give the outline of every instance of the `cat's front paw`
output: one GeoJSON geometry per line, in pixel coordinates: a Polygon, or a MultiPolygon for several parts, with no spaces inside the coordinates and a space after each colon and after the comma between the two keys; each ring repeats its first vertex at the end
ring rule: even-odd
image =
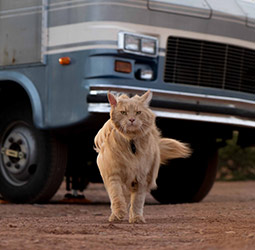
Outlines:
{"type": "Polygon", "coordinates": [[[141,215],[134,215],[136,216],[131,216],[129,219],[129,223],[138,223],[136,224],[146,223],[146,222],[143,216],[141,215]]]}
{"type": "Polygon", "coordinates": [[[111,214],[109,218],[109,222],[115,222],[122,221],[124,218],[126,213],[124,212],[120,212],[115,214],[113,213],[111,214]]]}

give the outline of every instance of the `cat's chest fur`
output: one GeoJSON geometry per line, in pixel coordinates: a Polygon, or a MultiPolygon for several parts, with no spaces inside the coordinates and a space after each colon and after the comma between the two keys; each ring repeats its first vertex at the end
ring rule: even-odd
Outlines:
{"type": "MultiPolygon", "coordinates": [[[[115,138],[113,139],[115,143],[113,143],[111,149],[114,153],[118,151],[118,157],[121,157],[122,154],[125,157],[130,157],[139,161],[144,155],[146,158],[147,151],[148,153],[151,149],[150,144],[153,143],[153,139],[149,132],[146,136],[132,139],[128,139],[123,137],[115,130],[112,135],[115,138]]],[[[111,140],[112,139],[108,140],[111,141],[111,140]]]]}
{"type": "Polygon", "coordinates": [[[157,139],[153,133],[147,133],[145,137],[136,138],[132,141],[122,137],[117,131],[113,131],[109,137],[105,146],[105,150],[103,154],[101,154],[101,164],[100,168],[102,172],[106,172],[108,176],[112,175],[116,175],[120,177],[122,181],[127,187],[132,189],[132,183],[136,182],[139,183],[146,183],[146,179],[151,184],[150,178],[151,170],[159,157],[159,149],[157,139]],[[135,149],[131,147],[135,147],[135,149]]]}
{"type": "Polygon", "coordinates": [[[152,163],[154,156],[158,151],[156,147],[158,145],[153,142],[153,137],[149,132],[146,136],[135,139],[129,140],[125,138],[121,137],[121,136],[117,131],[113,131],[112,136],[113,138],[109,137],[107,148],[109,148],[112,160],[111,168],[112,167],[119,169],[122,173],[126,173],[133,176],[139,174],[146,175],[152,163]]]}

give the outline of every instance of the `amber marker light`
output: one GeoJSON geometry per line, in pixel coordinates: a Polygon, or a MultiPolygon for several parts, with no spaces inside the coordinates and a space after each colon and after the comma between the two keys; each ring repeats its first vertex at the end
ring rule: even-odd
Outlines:
{"type": "Polygon", "coordinates": [[[116,72],[127,73],[131,73],[132,71],[132,64],[129,62],[124,61],[120,61],[116,60],[115,63],[115,70],[116,72]]]}
{"type": "Polygon", "coordinates": [[[71,62],[71,58],[69,57],[63,57],[59,58],[59,64],[64,65],[69,65],[71,62]]]}

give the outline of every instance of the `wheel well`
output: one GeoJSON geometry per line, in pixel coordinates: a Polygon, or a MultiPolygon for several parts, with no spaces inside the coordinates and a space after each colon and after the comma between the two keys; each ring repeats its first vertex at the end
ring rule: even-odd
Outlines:
{"type": "Polygon", "coordinates": [[[27,109],[27,111],[32,113],[32,109],[30,99],[24,88],[17,83],[12,81],[3,81],[5,82],[0,82],[0,112],[5,108],[12,106],[22,105],[22,107],[26,107],[27,109]]]}

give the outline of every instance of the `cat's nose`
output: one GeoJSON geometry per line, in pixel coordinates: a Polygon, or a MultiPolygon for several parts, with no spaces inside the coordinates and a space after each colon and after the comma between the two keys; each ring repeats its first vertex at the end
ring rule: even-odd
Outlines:
{"type": "Polygon", "coordinates": [[[135,120],[134,118],[130,118],[129,120],[132,124],[135,120]]]}

